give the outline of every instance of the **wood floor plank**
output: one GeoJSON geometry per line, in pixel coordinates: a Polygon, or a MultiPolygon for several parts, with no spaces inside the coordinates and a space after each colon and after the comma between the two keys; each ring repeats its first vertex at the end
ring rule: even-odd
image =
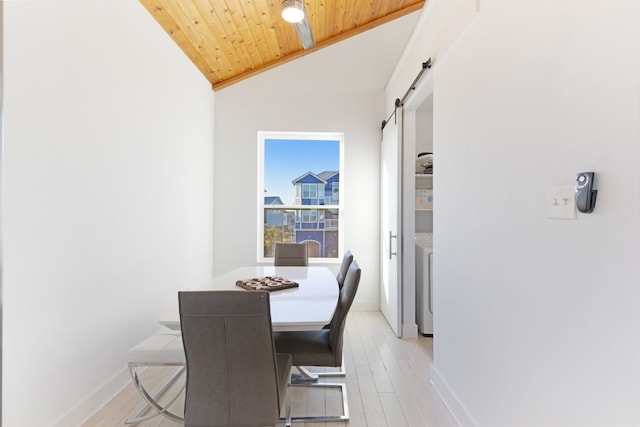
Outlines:
{"type": "Polygon", "coordinates": [[[345,339],[349,342],[350,354],[349,358],[354,367],[358,365],[367,365],[366,351],[363,345],[361,335],[358,326],[359,318],[362,317],[355,312],[351,312],[347,320],[345,339]]]}
{"type": "Polygon", "coordinates": [[[358,381],[367,426],[373,427],[382,426],[387,426],[376,386],[373,377],[370,373],[368,367],[364,366],[358,366],[357,368],[359,380],[358,381]]]}
{"type": "MultiPolygon", "coordinates": [[[[359,383],[355,380],[351,380],[347,378],[346,383],[350,420],[347,425],[350,427],[367,427],[366,418],[360,392],[359,383]]],[[[348,372],[347,376],[349,376],[352,371],[348,372]]]]}
{"type": "Polygon", "coordinates": [[[403,410],[394,393],[380,393],[380,399],[387,424],[394,427],[408,427],[411,425],[407,423],[403,410]]]}
{"type": "Polygon", "coordinates": [[[355,318],[353,323],[359,327],[360,333],[360,337],[364,351],[365,357],[368,363],[368,366],[373,378],[378,392],[393,392],[384,364],[380,356],[379,348],[376,346],[376,342],[368,326],[366,321],[363,323],[364,318],[355,318]]]}
{"type": "MultiPolygon", "coordinates": [[[[392,380],[393,389],[404,411],[410,425],[426,425],[426,419],[420,407],[421,405],[420,401],[423,394],[414,386],[415,381],[428,380],[428,366],[425,366],[425,373],[418,374],[413,377],[405,376],[402,367],[408,365],[408,359],[397,359],[401,357],[406,357],[406,353],[392,350],[393,347],[402,346],[402,341],[407,341],[395,339],[390,343],[384,336],[376,336],[375,339],[380,349],[380,354],[384,361],[385,367],[389,372],[389,376],[392,380]]],[[[380,325],[375,322],[370,325],[372,330],[380,328],[380,325]]]]}
{"type": "Polygon", "coordinates": [[[296,416],[305,416],[308,414],[307,405],[307,397],[308,389],[301,387],[292,387],[288,390],[291,409],[291,415],[295,417],[296,416]]]}
{"type": "MultiPolygon", "coordinates": [[[[324,389],[312,387],[307,387],[308,391],[307,396],[307,416],[327,415],[326,406],[326,392],[324,389]]],[[[305,427],[324,427],[325,423],[305,423],[305,427]]]]}
{"type": "Polygon", "coordinates": [[[373,334],[373,331],[380,330],[384,325],[381,318],[368,316],[367,323],[369,330],[377,344],[382,358],[392,380],[394,390],[410,425],[437,426],[454,426],[455,423],[438,397],[429,381],[429,371],[431,364],[431,357],[420,350],[415,353],[407,350],[411,348],[421,348],[418,344],[419,339],[398,339],[391,333],[373,334]],[[440,412],[447,415],[439,416],[440,412]]]}

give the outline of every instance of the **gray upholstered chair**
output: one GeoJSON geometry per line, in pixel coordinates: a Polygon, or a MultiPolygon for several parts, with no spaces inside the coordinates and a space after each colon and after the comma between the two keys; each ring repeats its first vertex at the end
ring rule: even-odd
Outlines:
{"type": "Polygon", "coordinates": [[[344,255],[339,271],[336,277],[337,282],[340,289],[342,289],[344,282],[348,269],[352,262],[354,257],[350,251],[351,250],[347,250],[344,255]]]}
{"type": "MultiPolygon", "coordinates": [[[[312,366],[337,367],[342,364],[343,340],[344,330],[347,316],[353,302],[360,281],[361,269],[354,259],[347,271],[342,289],[340,291],[336,309],[328,328],[319,330],[288,332],[274,332],[275,351],[292,354],[294,366],[312,366]]],[[[348,408],[344,384],[314,382],[304,384],[314,387],[340,387],[342,392],[344,413],[340,416],[310,417],[317,421],[341,421],[348,420],[348,408]]],[[[305,417],[296,417],[294,421],[302,420],[306,421],[305,417]]]]}
{"type": "Polygon", "coordinates": [[[292,360],[290,354],[276,354],[273,341],[268,291],[191,291],[179,293],[179,305],[182,335],[187,371],[184,417],[185,427],[208,426],[255,426],[276,425],[280,417],[281,408],[285,405],[285,398],[289,382],[292,360]]]}
{"type": "MultiPolygon", "coordinates": [[[[319,372],[313,373],[304,367],[298,366],[295,367],[308,379],[314,380],[320,377],[346,377],[346,372],[344,368],[344,357],[339,370],[335,371],[319,372]]],[[[339,271],[336,277],[339,289],[342,289],[348,269],[354,258],[353,254],[348,249],[344,255],[339,271]]],[[[324,329],[328,329],[330,325],[326,325],[324,329]]]]}
{"type": "Polygon", "coordinates": [[[274,266],[308,266],[308,260],[307,245],[302,243],[276,243],[275,249],[274,262],[274,266]]]}

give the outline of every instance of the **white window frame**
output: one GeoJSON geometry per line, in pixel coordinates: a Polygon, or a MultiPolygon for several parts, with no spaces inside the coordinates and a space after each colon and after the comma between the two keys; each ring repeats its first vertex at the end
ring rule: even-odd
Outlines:
{"type": "Polygon", "coordinates": [[[257,238],[256,242],[257,262],[262,263],[273,263],[273,257],[264,257],[264,209],[299,209],[301,208],[318,210],[318,218],[321,210],[338,209],[339,224],[338,229],[338,253],[336,258],[309,258],[310,264],[340,263],[344,252],[344,200],[345,196],[342,189],[347,188],[344,184],[344,134],[340,132],[286,132],[258,131],[257,181],[257,204],[258,208],[257,219],[257,238]],[[339,186],[341,190],[338,205],[264,205],[264,156],[265,140],[272,139],[310,140],[325,141],[339,141],[339,167],[340,181],[339,186]]]}
{"type": "Polygon", "coordinates": [[[312,183],[302,183],[300,184],[302,189],[301,199],[318,199],[318,184],[312,183]],[[306,193],[307,197],[304,197],[306,193]],[[310,195],[313,194],[313,196],[310,195]],[[304,189],[306,188],[307,190],[304,189]]]}

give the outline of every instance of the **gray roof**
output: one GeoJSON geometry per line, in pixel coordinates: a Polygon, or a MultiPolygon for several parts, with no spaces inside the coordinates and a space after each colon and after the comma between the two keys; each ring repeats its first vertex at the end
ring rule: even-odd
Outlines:
{"type": "Polygon", "coordinates": [[[318,174],[316,174],[310,171],[309,171],[304,174],[293,180],[292,179],[292,184],[295,184],[294,185],[299,181],[305,177],[310,175],[325,183],[327,182],[327,180],[337,174],[338,174],[338,171],[324,171],[318,174]]]}
{"type": "Polygon", "coordinates": [[[338,171],[324,171],[316,175],[325,180],[325,181],[338,174],[338,171]]]}
{"type": "Polygon", "coordinates": [[[266,196],[264,199],[264,204],[267,205],[284,205],[284,204],[281,199],[280,196],[266,196]]]}

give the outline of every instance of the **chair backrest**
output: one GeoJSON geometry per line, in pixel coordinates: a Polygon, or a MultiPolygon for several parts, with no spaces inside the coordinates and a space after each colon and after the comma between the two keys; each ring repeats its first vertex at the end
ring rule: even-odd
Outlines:
{"type": "Polygon", "coordinates": [[[274,264],[276,266],[308,266],[308,260],[307,245],[302,243],[276,243],[275,249],[274,264]]]}
{"type": "Polygon", "coordinates": [[[360,279],[361,273],[360,267],[354,259],[348,269],[345,277],[344,284],[340,291],[337,306],[329,326],[330,332],[330,340],[331,350],[336,359],[336,366],[340,365],[342,357],[343,337],[344,330],[347,316],[356,294],[360,279]]]}
{"type": "Polygon", "coordinates": [[[181,326],[187,370],[184,417],[186,426],[231,426],[276,425],[280,413],[280,401],[276,360],[272,334],[269,298],[268,291],[190,291],[179,293],[179,305],[181,326]]]}
{"type": "Polygon", "coordinates": [[[346,276],[348,269],[352,262],[354,257],[350,251],[351,250],[347,250],[344,255],[339,271],[336,277],[338,283],[339,289],[342,289],[346,276]]]}

